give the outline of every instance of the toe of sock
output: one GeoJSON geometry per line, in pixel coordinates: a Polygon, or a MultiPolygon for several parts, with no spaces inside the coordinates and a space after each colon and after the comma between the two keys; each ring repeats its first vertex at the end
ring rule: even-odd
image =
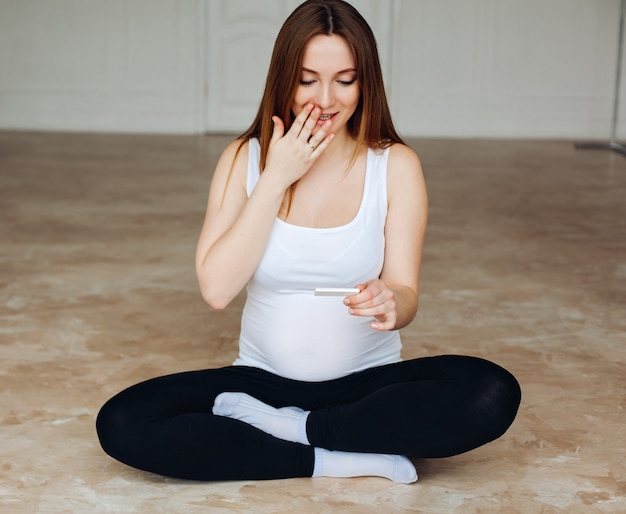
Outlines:
{"type": "Polygon", "coordinates": [[[394,468],[394,482],[407,484],[416,482],[418,480],[418,476],[415,468],[411,461],[407,457],[401,456],[396,456],[394,468]]]}
{"type": "Polygon", "coordinates": [[[239,395],[240,394],[236,393],[225,392],[220,394],[215,398],[214,403],[212,410],[213,414],[221,416],[227,416],[231,415],[234,407],[239,401],[239,395]]]}

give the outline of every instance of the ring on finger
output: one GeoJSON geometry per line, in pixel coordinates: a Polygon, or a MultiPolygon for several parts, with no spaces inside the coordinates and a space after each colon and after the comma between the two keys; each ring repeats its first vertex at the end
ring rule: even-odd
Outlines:
{"type": "Polygon", "coordinates": [[[316,148],[315,144],[314,146],[310,141],[307,141],[307,146],[313,150],[313,152],[316,148]]]}

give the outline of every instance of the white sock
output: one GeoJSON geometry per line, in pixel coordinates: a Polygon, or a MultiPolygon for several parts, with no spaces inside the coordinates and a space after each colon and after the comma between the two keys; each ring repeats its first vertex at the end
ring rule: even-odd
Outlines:
{"type": "Polygon", "coordinates": [[[313,477],[346,477],[375,476],[387,478],[397,483],[406,484],[416,482],[418,478],[415,468],[407,457],[396,455],[361,453],[334,451],[318,448],[314,448],[315,459],[313,477]]]}
{"type": "Polygon", "coordinates": [[[237,392],[223,392],[216,397],[212,411],[215,415],[227,417],[245,422],[277,438],[306,445],[310,445],[306,432],[306,422],[309,412],[296,407],[286,407],[277,409],[262,402],[245,393],[237,392]]]}

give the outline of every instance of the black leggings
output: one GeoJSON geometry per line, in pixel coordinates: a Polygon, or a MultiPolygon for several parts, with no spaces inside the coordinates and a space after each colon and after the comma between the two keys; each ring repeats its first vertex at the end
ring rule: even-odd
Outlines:
{"type": "Polygon", "coordinates": [[[97,430],[103,449],[114,458],[133,467],[171,477],[201,480],[254,480],[312,476],[314,464],[314,447],[345,451],[398,454],[421,458],[447,457],[471,450],[501,436],[513,422],[522,396],[517,381],[508,371],[486,360],[459,356],[440,356],[424,358],[373,368],[334,380],[321,382],[302,382],[283,378],[255,368],[239,366],[181,373],[153,379],[136,385],[118,394],[105,404],[98,415],[97,430]],[[295,406],[311,411],[307,421],[307,433],[311,446],[279,440],[241,421],[213,415],[211,411],[216,396],[223,391],[245,392],[274,407],[295,406]]]}

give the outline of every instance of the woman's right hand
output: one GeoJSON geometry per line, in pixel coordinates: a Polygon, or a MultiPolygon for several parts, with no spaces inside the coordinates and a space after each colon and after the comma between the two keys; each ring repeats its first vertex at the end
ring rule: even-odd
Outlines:
{"type": "Polygon", "coordinates": [[[317,126],[318,119],[321,114],[321,109],[309,103],[296,117],[290,129],[285,133],[285,124],[278,116],[273,116],[274,128],[270,142],[265,170],[282,178],[286,181],[285,189],[304,176],[318,157],[323,153],[335,136],[331,131],[332,120],[326,121],[318,130],[314,130],[317,126]]]}
{"type": "Polygon", "coordinates": [[[285,191],[305,174],[334,137],[330,130],[332,122],[316,125],[321,113],[310,104],[296,118],[290,130],[284,133],[284,124],[278,117],[274,117],[274,128],[264,172],[249,197],[246,190],[248,167],[246,157],[237,157],[241,142],[234,142],[226,149],[217,166],[213,177],[206,214],[196,253],[196,268],[201,291],[208,304],[218,309],[224,308],[245,286],[257,268],[264,254],[277,215],[283,202],[285,191]],[[315,148],[308,146],[309,141],[315,148]]]}

